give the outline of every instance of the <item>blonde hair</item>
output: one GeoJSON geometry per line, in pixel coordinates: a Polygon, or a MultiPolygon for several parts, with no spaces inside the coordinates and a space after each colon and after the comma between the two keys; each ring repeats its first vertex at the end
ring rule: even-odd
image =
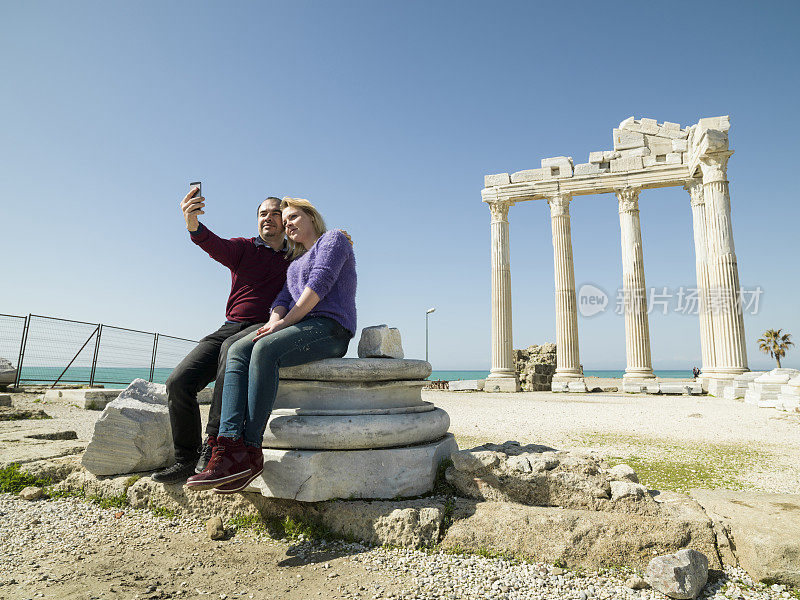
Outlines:
{"type": "MultiPolygon", "coordinates": [[[[284,197],[280,204],[281,211],[288,207],[296,208],[301,210],[311,217],[316,235],[320,236],[327,231],[326,225],[322,216],[316,208],[306,199],[288,197],[284,197]]],[[[307,249],[301,244],[296,243],[287,238],[288,248],[287,257],[290,261],[305,253],[307,249]]]]}

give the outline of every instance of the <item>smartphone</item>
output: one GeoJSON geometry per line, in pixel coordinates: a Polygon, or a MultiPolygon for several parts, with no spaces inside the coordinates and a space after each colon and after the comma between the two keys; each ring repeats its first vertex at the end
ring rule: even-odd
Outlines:
{"type": "Polygon", "coordinates": [[[196,182],[189,183],[190,191],[195,187],[197,188],[197,192],[196,193],[193,197],[198,198],[202,196],[201,182],[198,181],[196,182]]]}

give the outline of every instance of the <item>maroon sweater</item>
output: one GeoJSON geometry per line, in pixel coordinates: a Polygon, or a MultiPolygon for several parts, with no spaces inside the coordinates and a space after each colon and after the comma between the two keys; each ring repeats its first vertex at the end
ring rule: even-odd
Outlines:
{"type": "Polygon", "coordinates": [[[217,236],[201,223],[196,231],[190,233],[192,241],[203,249],[215,260],[230,269],[232,282],[226,309],[226,320],[238,322],[264,322],[268,320],[272,302],[283,287],[286,280],[286,273],[289,263],[283,251],[275,251],[260,238],[241,238],[223,239],[217,236]]]}

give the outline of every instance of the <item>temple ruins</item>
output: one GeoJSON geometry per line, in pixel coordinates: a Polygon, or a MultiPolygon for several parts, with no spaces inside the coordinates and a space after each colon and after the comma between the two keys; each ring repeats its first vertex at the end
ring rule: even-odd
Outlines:
{"type": "Polygon", "coordinates": [[[552,391],[586,391],[579,351],[576,296],[570,221],[570,200],[579,195],[614,193],[618,199],[621,236],[626,352],[627,363],[623,386],[624,391],[659,392],[652,365],[638,200],[643,189],[681,185],[687,192],[692,210],[698,295],[703,387],[715,395],[721,395],[724,388],[731,385],[734,377],[748,371],[738,269],[732,231],[727,163],[733,152],[729,147],[729,116],[702,118],[697,124],[684,128],[675,123],[629,117],[613,130],[613,150],[590,152],[588,163],[574,164],[571,157],[542,158],[541,167],[512,173],[486,175],[482,198],[491,211],[491,260],[492,280],[491,371],[484,390],[509,393],[520,390],[514,366],[512,332],[509,209],[520,201],[545,200],[550,205],[554,256],[557,362],[552,391]]]}

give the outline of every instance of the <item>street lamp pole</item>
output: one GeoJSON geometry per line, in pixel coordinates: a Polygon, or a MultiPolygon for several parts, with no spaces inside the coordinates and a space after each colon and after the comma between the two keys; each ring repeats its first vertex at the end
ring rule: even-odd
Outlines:
{"type": "Polygon", "coordinates": [[[432,307],[426,311],[426,352],[425,359],[427,363],[428,361],[428,325],[429,315],[435,311],[435,308],[432,307]]]}

